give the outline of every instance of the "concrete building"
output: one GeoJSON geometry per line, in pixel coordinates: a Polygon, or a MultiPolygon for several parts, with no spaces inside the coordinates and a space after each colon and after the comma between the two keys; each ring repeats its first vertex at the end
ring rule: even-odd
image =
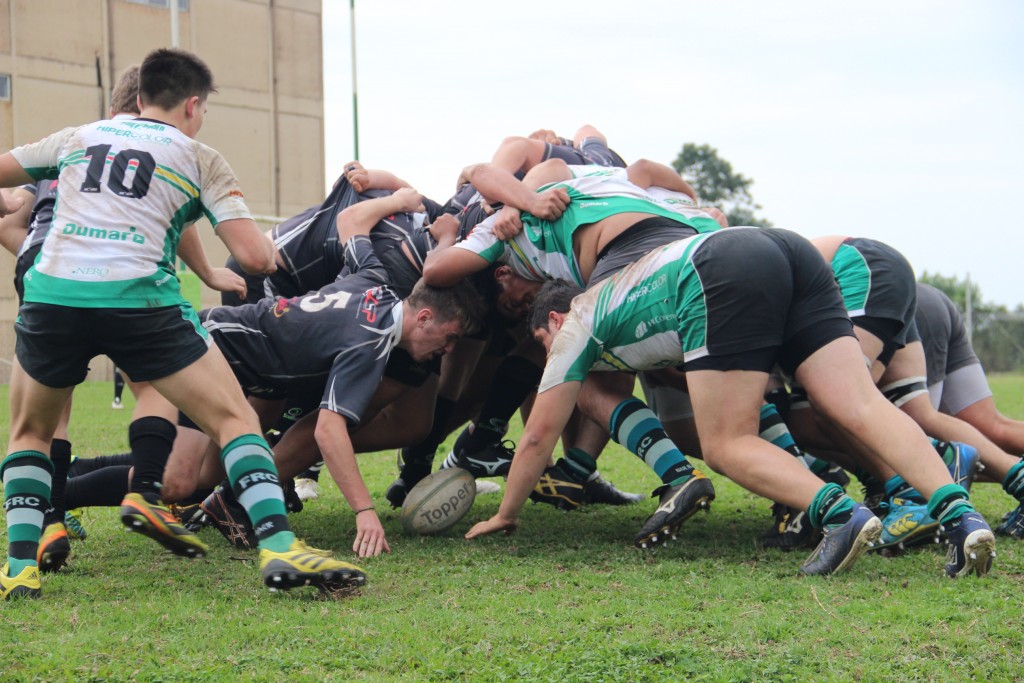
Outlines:
{"type": "MultiPolygon", "coordinates": [[[[219,92],[210,98],[208,116],[198,139],[222,152],[239,177],[250,208],[256,215],[289,216],[323,199],[324,185],[321,0],[179,0],[179,46],[200,55],[212,69],[219,92]]],[[[151,49],[172,45],[170,0],[0,0],[0,153],[60,129],[106,117],[111,86],[125,67],[139,62],[151,49]]],[[[6,381],[13,352],[12,322],[17,302],[12,284],[13,257],[0,254],[0,381],[6,381]]],[[[200,228],[211,262],[219,266],[228,255],[206,222],[200,228]]],[[[204,303],[216,301],[214,293],[204,291],[204,303]]],[[[110,363],[97,361],[94,370],[105,370],[110,363]]]]}

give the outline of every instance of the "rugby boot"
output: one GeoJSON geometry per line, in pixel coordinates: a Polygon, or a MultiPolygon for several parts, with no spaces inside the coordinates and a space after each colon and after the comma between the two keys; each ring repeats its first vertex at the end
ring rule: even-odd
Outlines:
{"type": "Polygon", "coordinates": [[[192,558],[202,558],[208,551],[208,547],[194,534],[186,529],[168,509],[162,505],[149,503],[140,493],[129,493],[122,501],[120,513],[122,522],[127,530],[138,532],[156,541],[176,555],[192,558]]]}
{"type": "Polygon", "coordinates": [[[944,442],[932,438],[933,447],[946,464],[954,483],[960,485],[969,491],[977,473],[983,469],[978,452],[974,447],[960,442],[944,442]]]}
{"type": "Polygon", "coordinates": [[[914,545],[929,542],[939,542],[940,524],[928,514],[927,505],[917,503],[899,498],[895,498],[890,501],[888,512],[882,520],[882,532],[878,542],[873,549],[878,550],[894,549],[901,550],[914,545]]]}
{"type": "Polygon", "coordinates": [[[85,540],[87,537],[87,532],[82,522],[82,510],[79,509],[65,511],[64,522],[69,538],[73,540],[85,540]]]}
{"type": "Polygon", "coordinates": [[[642,549],[648,549],[667,542],[675,536],[683,522],[700,510],[709,510],[711,501],[715,499],[715,491],[712,482],[700,470],[695,470],[683,483],[673,486],[666,484],[656,489],[651,495],[659,497],[660,503],[654,514],[650,516],[634,538],[634,545],[642,549]]]}
{"type": "Polygon", "coordinates": [[[639,494],[623,492],[601,476],[599,472],[594,472],[584,485],[584,504],[600,504],[616,506],[629,505],[637,503],[643,499],[643,495],[639,494]]]}
{"type": "Polygon", "coordinates": [[[272,592],[303,586],[313,586],[324,592],[335,592],[355,589],[366,585],[366,574],[362,569],[354,565],[332,558],[327,551],[311,548],[297,538],[288,550],[283,552],[275,552],[265,548],[259,551],[259,568],[261,577],[264,583],[272,592]]]}
{"type": "Polygon", "coordinates": [[[35,566],[26,567],[15,577],[9,577],[9,565],[5,564],[0,572],[0,600],[8,600],[26,598],[39,598],[41,594],[41,586],[39,568],[35,566]]]}
{"type": "Polygon", "coordinates": [[[1009,536],[1016,539],[1024,540],[1024,501],[1019,506],[1006,514],[995,530],[997,534],[1009,536]]]}
{"type": "Polygon", "coordinates": [[[813,548],[820,539],[821,532],[810,525],[806,512],[780,503],[774,503],[772,507],[774,522],[772,529],[760,539],[761,545],[767,548],[774,548],[787,552],[796,549],[813,548]]]}
{"type": "Polygon", "coordinates": [[[55,572],[62,568],[66,563],[71,550],[68,531],[63,522],[54,522],[44,528],[39,541],[36,560],[41,572],[46,573],[55,572]]]}
{"type": "Polygon", "coordinates": [[[239,549],[251,549],[257,547],[257,539],[247,513],[241,505],[232,497],[226,497],[222,486],[218,486],[200,505],[206,519],[206,523],[215,527],[225,538],[230,544],[239,549]]]}
{"type": "Polygon", "coordinates": [[[561,465],[564,460],[560,458],[553,466],[547,468],[542,475],[530,495],[531,500],[552,505],[559,509],[567,511],[577,509],[584,502],[584,486],[567,472],[561,465]]]}
{"type": "Polygon", "coordinates": [[[951,578],[957,578],[974,573],[980,577],[988,572],[995,557],[995,538],[984,518],[974,510],[964,514],[958,519],[942,526],[946,533],[948,545],[945,572],[951,578]]]}
{"type": "Polygon", "coordinates": [[[844,524],[824,528],[822,540],[801,567],[800,572],[810,575],[830,575],[846,570],[870,547],[879,539],[882,531],[882,522],[868,508],[861,504],[855,504],[850,520],[844,524]]]}
{"type": "Polygon", "coordinates": [[[506,441],[489,444],[483,448],[473,452],[460,449],[451,451],[442,464],[441,469],[458,467],[466,470],[476,478],[506,476],[510,469],[515,450],[515,444],[511,441],[506,441]]]}

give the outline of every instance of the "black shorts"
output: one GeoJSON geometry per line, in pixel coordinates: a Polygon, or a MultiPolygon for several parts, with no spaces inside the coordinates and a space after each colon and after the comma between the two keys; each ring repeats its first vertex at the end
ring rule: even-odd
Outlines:
{"type": "Polygon", "coordinates": [[[80,384],[87,376],[89,360],[98,355],[107,355],[136,382],[160,379],[187,367],[203,356],[208,350],[209,338],[191,304],[156,308],[77,308],[30,302],[22,305],[15,323],[17,359],[28,374],[39,383],[52,388],[64,388],[80,384]]]}
{"type": "Polygon", "coordinates": [[[28,270],[33,266],[38,255],[42,247],[42,243],[39,243],[18,256],[16,261],[14,279],[14,284],[18,298],[19,306],[23,303],[24,291],[24,286],[23,279],[28,270]]]}
{"type": "Polygon", "coordinates": [[[885,347],[883,355],[891,359],[892,353],[904,346],[912,334],[916,304],[916,281],[912,268],[903,255],[884,243],[865,238],[849,238],[843,242],[833,259],[831,265],[842,292],[844,303],[853,322],[881,338],[885,347]]]}
{"type": "Polygon", "coordinates": [[[830,269],[810,242],[794,233],[778,229],[732,228],[714,234],[693,256],[694,269],[701,282],[706,310],[706,338],[707,354],[686,363],[685,370],[751,370],[767,372],[778,362],[789,375],[813,353],[835,339],[853,335],[852,327],[830,269]]]}
{"type": "Polygon", "coordinates": [[[944,293],[929,285],[917,283],[917,307],[915,322],[924,348],[927,365],[927,381],[929,386],[943,381],[947,375],[967,366],[981,363],[967,338],[966,328],[961,314],[954,304],[944,293]]]}

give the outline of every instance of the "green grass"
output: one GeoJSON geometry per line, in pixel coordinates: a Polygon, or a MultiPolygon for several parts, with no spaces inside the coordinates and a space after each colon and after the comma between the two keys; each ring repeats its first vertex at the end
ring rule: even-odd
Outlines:
{"type": "MultiPolygon", "coordinates": [[[[496,510],[498,496],[484,496],[448,537],[403,537],[396,512],[382,513],[393,553],[363,563],[372,582],[359,596],[339,601],[321,601],[311,589],[271,596],[258,582],[253,554],[230,549],[214,530],[201,532],[213,550],[206,560],[189,561],[165,554],[150,540],[122,532],[114,510],[92,510],[86,517],[89,540],[75,544],[70,569],[44,578],[44,599],[0,605],[0,681],[390,680],[553,681],[877,681],[1020,680],[1024,673],[1021,596],[1024,585],[1024,546],[1002,539],[994,573],[984,580],[949,581],[942,576],[943,553],[937,547],[918,548],[899,558],[865,557],[847,574],[823,580],[796,575],[803,556],[759,549],[754,542],[769,524],[768,504],[712,474],[718,493],[712,512],[687,522],[679,541],[653,555],[633,550],[628,541],[655,504],[651,499],[631,508],[597,508],[565,514],[544,506],[528,505],[518,535],[464,542],[461,533],[496,510]]],[[[110,384],[85,384],[77,394],[72,434],[76,453],[92,455],[125,450],[129,411],[110,411],[110,384]]],[[[326,476],[321,497],[291,519],[298,534],[347,558],[354,533],[353,516],[326,476]]],[[[626,490],[649,490],[657,484],[650,471],[616,446],[602,456],[602,473],[626,490]]],[[[1006,414],[1024,419],[1024,375],[991,377],[998,402],[1006,414]]],[[[378,503],[394,475],[394,454],[362,455],[360,465],[378,503]]],[[[995,484],[975,488],[978,507],[994,523],[1013,503],[995,484]]],[[[3,390],[0,410],[8,410],[3,390]]]]}

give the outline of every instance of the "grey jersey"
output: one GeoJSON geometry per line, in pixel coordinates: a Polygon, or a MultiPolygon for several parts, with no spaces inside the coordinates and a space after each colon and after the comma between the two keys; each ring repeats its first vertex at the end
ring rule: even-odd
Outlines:
{"type": "Polygon", "coordinates": [[[397,295],[387,286],[388,275],[374,251],[368,238],[359,236],[345,244],[345,255],[351,274],[305,296],[264,300],[244,306],[215,308],[203,313],[204,325],[229,361],[244,388],[251,394],[276,397],[308,398],[313,392],[321,396],[320,407],[343,415],[351,423],[358,423],[381,380],[390,352],[400,340],[402,321],[402,304],[397,295]]]}

